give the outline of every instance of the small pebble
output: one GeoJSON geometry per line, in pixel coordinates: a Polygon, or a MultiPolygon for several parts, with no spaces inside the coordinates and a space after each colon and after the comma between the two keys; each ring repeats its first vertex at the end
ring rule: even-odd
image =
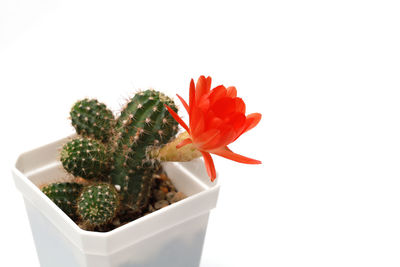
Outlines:
{"type": "Polygon", "coordinates": [[[153,190],[153,196],[156,201],[164,200],[166,196],[165,192],[161,190],[153,190]]]}
{"type": "Polygon", "coordinates": [[[187,197],[181,192],[177,192],[171,200],[171,203],[174,203],[179,201],[187,197]]]}
{"type": "Polygon", "coordinates": [[[117,227],[121,225],[120,219],[118,217],[114,219],[112,223],[115,227],[117,227]]]}
{"type": "Polygon", "coordinates": [[[157,210],[165,207],[169,205],[169,202],[165,200],[160,200],[162,201],[158,201],[154,204],[154,208],[157,210]]]}
{"type": "Polygon", "coordinates": [[[171,191],[177,191],[175,187],[170,180],[166,180],[165,183],[165,184],[170,190],[171,191]]]}
{"type": "Polygon", "coordinates": [[[167,187],[163,186],[160,186],[160,190],[164,192],[164,193],[168,193],[168,191],[169,191],[167,187]]]}
{"type": "Polygon", "coordinates": [[[164,181],[168,179],[168,178],[165,173],[163,173],[160,175],[160,179],[164,180],[164,181]]]}
{"type": "Polygon", "coordinates": [[[155,208],[150,204],[149,203],[148,209],[149,213],[155,211],[155,208]]]}
{"type": "Polygon", "coordinates": [[[172,192],[168,192],[166,195],[166,199],[169,203],[173,203],[171,202],[174,197],[176,193],[175,191],[170,191],[172,192]]]}

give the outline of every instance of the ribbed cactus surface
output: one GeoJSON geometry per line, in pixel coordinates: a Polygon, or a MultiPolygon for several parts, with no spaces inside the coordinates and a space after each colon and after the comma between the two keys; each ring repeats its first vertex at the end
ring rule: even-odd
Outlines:
{"type": "Polygon", "coordinates": [[[111,136],[115,121],[113,113],[107,108],[105,104],[101,103],[95,99],[83,99],[75,103],[71,109],[70,114],[72,124],[76,130],[79,135],[89,137],[98,140],[102,142],[107,142],[111,136]]]}
{"type": "Polygon", "coordinates": [[[106,146],[99,142],[93,139],[85,138],[75,138],[64,145],[61,152],[61,161],[65,170],[66,170],[75,176],[78,176],[86,179],[90,179],[101,180],[107,177],[109,172],[109,162],[110,158],[106,146]]]}
{"type": "Polygon", "coordinates": [[[113,185],[106,183],[98,183],[100,184],[90,185],[85,187],[81,193],[78,199],[77,206],[77,211],[84,225],[91,227],[101,226],[111,222],[116,215],[119,207],[119,198],[118,194],[113,185]]]}
{"type": "Polygon", "coordinates": [[[77,216],[76,209],[76,205],[77,199],[81,192],[84,185],[78,183],[70,182],[64,182],[62,183],[53,183],[46,186],[42,188],[42,192],[48,196],[55,204],[69,216],[72,218],[76,218],[77,216]]]}
{"type": "Polygon", "coordinates": [[[111,175],[112,183],[120,187],[120,192],[123,203],[134,209],[138,209],[147,203],[149,187],[151,186],[151,179],[152,175],[159,167],[159,163],[147,160],[146,154],[150,147],[163,145],[169,141],[177,132],[177,123],[169,113],[164,105],[168,105],[177,112],[177,109],[172,99],[157,91],[153,90],[146,90],[135,95],[128,103],[122,111],[120,116],[117,121],[116,126],[114,142],[115,151],[114,152],[111,175]]]}

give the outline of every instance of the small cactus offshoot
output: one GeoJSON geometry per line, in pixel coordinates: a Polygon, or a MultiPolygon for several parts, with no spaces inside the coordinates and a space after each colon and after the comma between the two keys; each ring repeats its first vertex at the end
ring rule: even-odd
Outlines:
{"type": "Polygon", "coordinates": [[[106,224],[112,221],[116,215],[119,207],[119,197],[117,192],[113,185],[106,183],[98,183],[100,184],[90,185],[84,188],[80,195],[78,199],[77,206],[77,211],[84,225],[88,227],[92,227],[101,226],[106,224]]]}
{"type": "Polygon", "coordinates": [[[72,124],[76,130],[78,134],[88,137],[96,139],[102,142],[107,142],[111,136],[115,121],[113,113],[107,108],[105,104],[99,102],[95,99],[84,99],[76,102],[73,106],[70,113],[72,124]]]}
{"type": "Polygon", "coordinates": [[[91,179],[100,180],[106,178],[108,174],[109,170],[109,154],[106,147],[101,143],[95,140],[86,138],[76,138],[65,144],[62,149],[61,154],[61,161],[65,170],[66,170],[75,176],[81,177],[85,179],[91,179]]]}
{"type": "Polygon", "coordinates": [[[70,182],[65,182],[63,183],[53,183],[46,186],[42,188],[42,192],[48,196],[53,202],[71,218],[76,218],[77,216],[76,209],[76,205],[77,199],[81,192],[83,185],[78,183],[70,182]]]}

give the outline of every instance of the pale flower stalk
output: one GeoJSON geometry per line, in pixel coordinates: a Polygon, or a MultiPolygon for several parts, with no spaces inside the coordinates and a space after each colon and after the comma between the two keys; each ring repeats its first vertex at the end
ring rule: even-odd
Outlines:
{"type": "Polygon", "coordinates": [[[189,134],[185,131],[178,135],[175,139],[164,146],[160,148],[158,147],[151,150],[149,154],[151,158],[157,158],[162,161],[167,161],[184,162],[193,160],[193,159],[201,157],[202,155],[200,151],[196,149],[192,143],[184,146],[178,149],[177,147],[184,139],[190,138],[189,134]]]}

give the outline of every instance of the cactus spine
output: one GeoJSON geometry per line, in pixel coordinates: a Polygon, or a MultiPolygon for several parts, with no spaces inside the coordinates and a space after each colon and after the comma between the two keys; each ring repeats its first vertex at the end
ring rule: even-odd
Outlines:
{"type": "Polygon", "coordinates": [[[77,211],[82,221],[84,226],[91,228],[104,225],[112,221],[116,215],[119,207],[119,198],[118,194],[113,185],[106,183],[98,183],[100,184],[90,185],[84,188],[80,195],[78,199],[77,206],[77,211]]]}
{"type": "Polygon", "coordinates": [[[113,114],[106,106],[105,104],[99,102],[95,99],[83,99],[75,103],[71,109],[70,114],[72,124],[76,130],[77,133],[83,136],[93,138],[98,140],[102,142],[107,142],[112,135],[112,131],[115,121],[113,114]]]}
{"type": "Polygon", "coordinates": [[[87,179],[93,179],[100,180],[105,178],[108,176],[109,168],[109,154],[106,147],[101,143],[95,140],[90,139],[86,138],[76,138],[65,144],[62,149],[61,154],[61,161],[65,170],[66,170],[75,176],[78,176],[87,179]]]}
{"type": "Polygon", "coordinates": [[[120,188],[123,203],[129,207],[135,209],[140,209],[147,204],[152,178],[152,174],[159,168],[159,162],[152,160],[147,160],[147,152],[149,147],[162,145],[168,142],[177,133],[177,123],[169,113],[164,105],[167,105],[176,111],[177,109],[172,99],[157,91],[153,90],[146,90],[135,95],[126,106],[118,119],[116,124],[115,149],[113,159],[113,164],[111,174],[112,183],[120,188]]]}
{"type": "Polygon", "coordinates": [[[48,196],[53,202],[71,218],[77,218],[76,205],[77,199],[81,192],[83,185],[78,183],[68,182],[62,183],[53,183],[46,186],[42,188],[42,192],[48,196]]]}

